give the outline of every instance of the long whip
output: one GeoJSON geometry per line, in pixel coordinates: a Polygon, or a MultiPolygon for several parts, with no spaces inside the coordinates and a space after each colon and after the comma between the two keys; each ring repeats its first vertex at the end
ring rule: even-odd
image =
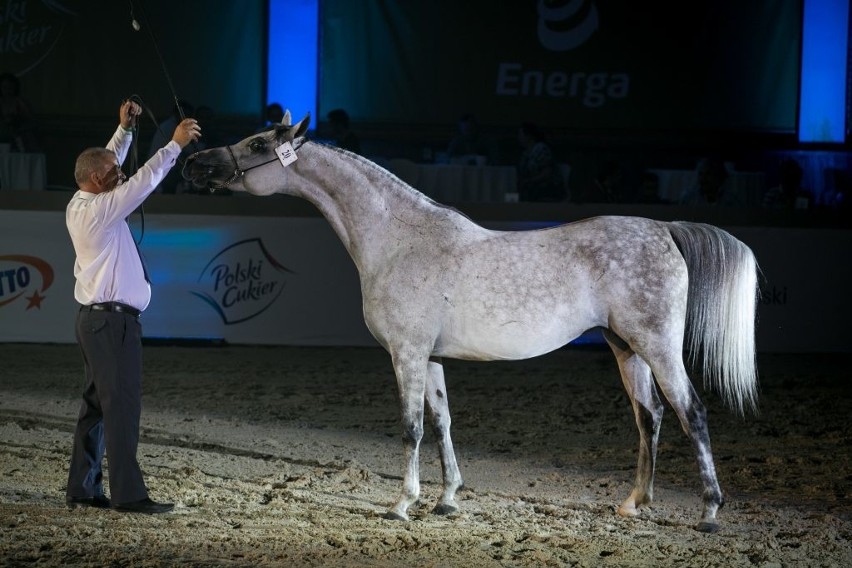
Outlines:
{"type": "MultiPolygon", "coordinates": [[[[178,113],[182,121],[186,118],[184,111],[177,94],[149,20],[145,11],[144,4],[140,2],[141,12],[145,26],[156,53],[178,113]]],[[[131,149],[131,161],[130,168],[134,174],[139,167],[138,158],[138,126],[135,118],[131,126],[134,132],[131,149]]],[[[142,98],[134,94],[128,99],[138,104],[145,110],[160,134],[165,139],[169,138],[162,130],[155,116],[148,106],[143,103],[142,98]]],[[[138,32],[143,28],[135,16],[135,9],[133,0],[129,0],[130,5],[131,27],[138,32]]],[[[141,233],[137,245],[141,243],[144,237],[145,228],[144,205],[140,205],[141,227],[141,233]]],[[[179,155],[176,161],[183,162],[179,155]]]]}

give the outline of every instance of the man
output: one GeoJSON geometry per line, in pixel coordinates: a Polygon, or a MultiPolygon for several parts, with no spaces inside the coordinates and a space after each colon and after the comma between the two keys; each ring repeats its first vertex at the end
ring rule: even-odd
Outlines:
{"type": "Polygon", "coordinates": [[[127,180],[120,168],[132,142],[134,122],[142,109],[135,102],[125,101],[120,108],[120,125],[105,148],[88,148],[76,160],[75,178],[79,188],[66,208],[66,223],[75,251],[75,298],[81,305],[76,322],[76,336],[84,359],[86,382],[75,434],[66,497],[68,507],[112,508],[119,511],[147,513],[163,513],[172,510],[173,504],[153,502],[149,497],[136,456],[141,412],[141,327],[138,317],[150,303],[151,291],[145,269],[125,218],[142,203],[174,165],[183,147],[200,138],[200,128],[194,119],[183,120],[175,129],[172,139],[143,165],[134,176],[127,180]],[[110,500],[104,494],[102,464],[105,449],[108,456],[110,500]]]}

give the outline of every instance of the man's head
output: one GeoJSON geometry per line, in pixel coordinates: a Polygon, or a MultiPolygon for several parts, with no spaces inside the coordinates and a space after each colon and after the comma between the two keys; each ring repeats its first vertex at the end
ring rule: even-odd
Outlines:
{"type": "Polygon", "coordinates": [[[470,113],[466,113],[459,118],[458,127],[460,132],[463,136],[472,137],[478,133],[479,126],[476,117],[470,113]]]}
{"type": "Polygon", "coordinates": [[[343,109],[334,109],[327,114],[328,120],[335,135],[345,134],[349,128],[349,114],[343,109]]]}
{"type": "Polygon", "coordinates": [[[96,194],[112,190],[117,186],[125,181],[126,177],[120,168],[115,154],[108,149],[95,147],[86,149],[78,156],[75,167],[75,181],[82,190],[96,194]]]}
{"type": "Polygon", "coordinates": [[[278,125],[276,124],[281,124],[282,120],[284,117],[284,110],[281,104],[277,103],[272,103],[267,106],[266,113],[266,118],[268,123],[278,125]]]}

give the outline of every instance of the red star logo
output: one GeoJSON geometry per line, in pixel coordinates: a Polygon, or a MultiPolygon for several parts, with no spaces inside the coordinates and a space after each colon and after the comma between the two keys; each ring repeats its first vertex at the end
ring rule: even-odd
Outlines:
{"type": "Polygon", "coordinates": [[[46,298],[40,295],[37,289],[32,296],[26,298],[29,302],[27,306],[26,311],[34,307],[40,309],[42,300],[46,298]]]}

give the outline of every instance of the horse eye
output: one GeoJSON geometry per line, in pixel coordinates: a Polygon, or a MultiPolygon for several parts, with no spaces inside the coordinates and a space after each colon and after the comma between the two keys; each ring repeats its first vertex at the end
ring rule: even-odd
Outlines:
{"type": "Polygon", "coordinates": [[[253,139],[249,144],[249,148],[255,152],[260,152],[264,150],[266,146],[266,142],[262,139],[253,139]]]}

